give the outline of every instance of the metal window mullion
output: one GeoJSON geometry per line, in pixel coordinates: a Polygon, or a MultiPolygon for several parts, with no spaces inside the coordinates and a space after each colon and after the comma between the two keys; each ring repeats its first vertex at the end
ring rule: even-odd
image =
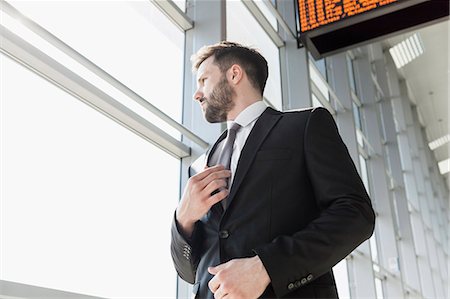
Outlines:
{"type": "Polygon", "coordinates": [[[359,98],[353,90],[351,90],[351,97],[353,101],[359,108],[363,105],[362,104],[359,98]]]}
{"type": "Polygon", "coordinates": [[[326,87],[331,97],[340,108],[341,113],[346,111],[346,109],[341,102],[337,96],[333,89],[329,84],[327,80],[324,78],[322,74],[318,69],[315,64],[311,61],[309,61],[309,66],[314,69],[317,75],[326,87]]]}
{"type": "Polygon", "coordinates": [[[28,68],[57,86],[61,88],[95,109],[147,140],[169,153],[177,158],[181,158],[190,155],[190,148],[166,133],[114,99],[79,76],[60,64],[44,53],[22,39],[4,27],[0,25],[0,51],[28,68]]]}
{"type": "Polygon", "coordinates": [[[284,46],[284,42],[278,33],[273,27],[267,19],[254,2],[253,0],[241,0],[242,2],[260,25],[262,28],[268,35],[277,47],[279,48],[284,46]]]}
{"type": "Polygon", "coordinates": [[[385,96],[383,91],[375,75],[376,74],[371,73],[371,77],[374,84],[377,90],[380,94],[383,99],[384,97],[385,96]]]}
{"type": "Polygon", "coordinates": [[[378,155],[370,143],[368,139],[362,131],[358,128],[357,129],[357,130],[363,140],[363,141],[368,148],[371,156],[378,155]]]}
{"type": "Polygon", "coordinates": [[[335,115],[336,113],[335,109],[332,107],[331,103],[327,100],[318,87],[313,80],[310,80],[312,93],[317,97],[322,105],[329,110],[332,115],[335,115]]]}
{"type": "Polygon", "coordinates": [[[369,156],[366,150],[358,144],[358,151],[361,156],[366,160],[370,159],[369,158],[369,156]]]}
{"type": "Polygon", "coordinates": [[[163,0],[165,1],[157,0],[150,0],[150,2],[163,12],[169,19],[171,19],[174,24],[184,31],[194,28],[194,22],[171,0],[163,0]]]}
{"type": "Polygon", "coordinates": [[[263,2],[272,14],[277,20],[283,29],[294,39],[296,39],[296,35],[291,29],[277,9],[270,0],[263,0],[263,2]]]}
{"type": "Polygon", "coordinates": [[[122,83],[78,52],[41,26],[25,16],[12,6],[5,1],[2,1],[2,5],[0,5],[0,9],[12,17],[17,19],[29,29],[55,47],[82,65],[115,88],[119,90],[141,106],[155,115],[182,134],[203,148],[206,149],[209,145],[208,143],[170,117],[122,83]]]}

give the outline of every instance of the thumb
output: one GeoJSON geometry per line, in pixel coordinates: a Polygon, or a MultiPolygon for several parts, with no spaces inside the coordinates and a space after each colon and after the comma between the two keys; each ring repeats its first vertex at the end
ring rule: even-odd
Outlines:
{"type": "Polygon", "coordinates": [[[223,269],[225,264],[222,264],[218,265],[214,267],[208,267],[208,272],[213,275],[215,275],[220,271],[223,269]]]}

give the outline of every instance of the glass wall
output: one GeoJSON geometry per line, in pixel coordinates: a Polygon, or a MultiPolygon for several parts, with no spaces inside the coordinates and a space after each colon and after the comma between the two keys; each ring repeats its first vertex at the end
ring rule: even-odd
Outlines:
{"type": "MultiPolygon", "coordinates": [[[[181,121],[181,105],[183,74],[184,32],[177,27],[149,1],[12,1],[11,4],[21,12],[116,79],[175,120],[181,121]]],[[[148,111],[82,65],[29,30],[19,22],[2,13],[2,21],[10,29],[66,67],[91,83],[113,98],[178,138],[179,134],[148,111]]]]}
{"type": "MultiPolygon", "coordinates": [[[[53,84],[5,55],[0,55],[1,141],[1,236],[0,279],[71,292],[110,298],[175,298],[177,279],[170,255],[170,226],[179,197],[180,171],[180,160],[171,155],[95,110],[67,92],[63,86],[53,84]]],[[[183,75],[184,35],[167,17],[148,1],[111,1],[105,2],[83,1],[38,1],[32,2],[10,1],[14,7],[108,73],[128,88],[175,120],[181,121],[183,75]]],[[[136,113],[178,139],[180,134],[113,86],[3,12],[1,24],[28,42],[136,113]]]]}

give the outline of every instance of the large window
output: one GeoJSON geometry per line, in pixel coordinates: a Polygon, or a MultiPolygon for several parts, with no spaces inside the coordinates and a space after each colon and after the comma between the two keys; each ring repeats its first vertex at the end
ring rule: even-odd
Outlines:
{"type": "MultiPolygon", "coordinates": [[[[281,77],[280,72],[280,65],[279,50],[278,48],[264,31],[241,1],[227,0],[227,40],[238,42],[255,48],[265,57],[268,62],[269,70],[269,75],[264,93],[264,97],[275,107],[282,111],[281,77]]],[[[262,7],[260,3],[258,7],[262,7]]]]}
{"type": "MultiPolygon", "coordinates": [[[[142,1],[10,1],[13,6],[101,68],[149,102],[177,121],[181,121],[181,103],[183,80],[183,65],[184,33],[150,2],[142,1]]],[[[164,123],[147,110],[69,57],[18,24],[11,22],[6,14],[2,21],[17,34],[44,52],[112,97],[148,120],[162,128],[178,139],[180,134],[164,123]]]]}
{"type": "MultiPolygon", "coordinates": [[[[176,275],[170,256],[170,225],[179,196],[180,174],[180,161],[77,99],[4,55],[0,55],[1,142],[0,257],[0,279],[66,291],[111,298],[176,298],[176,275]]],[[[19,10],[141,96],[176,120],[181,119],[184,34],[148,1],[130,2],[98,2],[88,1],[52,2],[10,2],[19,10]]],[[[177,133],[112,86],[19,24],[2,14],[3,25],[78,75],[168,133],[180,137],[177,133]]]]}

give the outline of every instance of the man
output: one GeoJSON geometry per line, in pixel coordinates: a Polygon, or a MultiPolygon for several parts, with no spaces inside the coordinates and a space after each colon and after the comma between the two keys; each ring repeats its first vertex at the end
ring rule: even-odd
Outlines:
{"type": "Polygon", "coordinates": [[[204,47],[193,58],[193,67],[197,74],[198,87],[193,98],[198,101],[208,122],[228,122],[228,131],[221,135],[204,160],[195,162],[190,169],[190,177],[176,211],[172,228],[171,252],[176,269],[181,278],[194,285],[193,291],[196,298],[338,298],[331,268],[373,233],[375,216],[369,198],[348,152],[339,135],[332,116],[324,108],[308,109],[297,112],[282,113],[266,107],[261,100],[268,74],[267,61],[256,51],[232,42],[222,42],[215,45],[204,47]],[[194,166],[203,162],[203,167],[194,166]]]}

